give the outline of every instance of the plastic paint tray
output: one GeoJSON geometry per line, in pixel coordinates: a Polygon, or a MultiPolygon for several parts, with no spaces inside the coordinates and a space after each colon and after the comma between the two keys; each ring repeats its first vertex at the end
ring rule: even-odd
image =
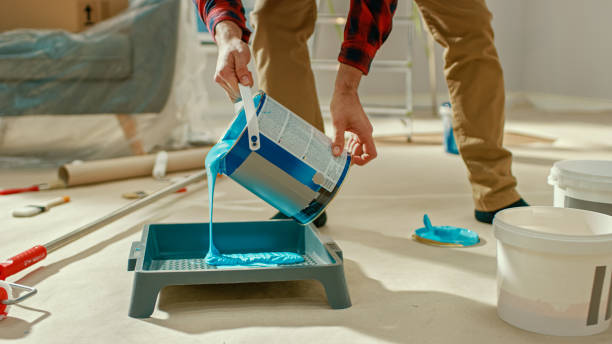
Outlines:
{"type": "Polygon", "coordinates": [[[329,305],[335,309],[347,308],[351,306],[343,269],[342,251],[331,239],[323,237],[312,225],[302,225],[292,220],[270,220],[258,222],[221,222],[214,225],[215,246],[224,253],[273,252],[297,252],[305,258],[303,263],[270,267],[219,267],[207,265],[205,259],[209,244],[209,223],[164,224],[149,224],[144,226],[141,241],[132,243],[128,265],[128,271],[134,271],[134,279],[129,312],[129,316],[139,318],[149,317],[153,312],[159,291],[166,286],[179,285],[261,282],[303,280],[318,280],[324,285],[329,305]]]}

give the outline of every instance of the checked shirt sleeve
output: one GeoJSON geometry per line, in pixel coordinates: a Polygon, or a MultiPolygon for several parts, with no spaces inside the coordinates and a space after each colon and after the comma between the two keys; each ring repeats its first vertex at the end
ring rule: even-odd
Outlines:
{"type": "Polygon", "coordinates": [[[237,24],[242,30],[242,40],[248,43],[251,32],[247,29],[246,24],[245,12],[241,0],[194,0],[197,6],[198,12],[214,39],[215,30],[215,26],[222,21],[229,20],[237,24]]]}
{"type": "Polygon", "coordinates": [[[390,33],[392,26],[392,19],[397,6],[397,0],[351,0],[350,8],[344,32],[344,39],[338,59],[340,63],[350,65],[360,70],[367,75],[369,71],[371,63],[376,53],[385,41],[390,33]]]}

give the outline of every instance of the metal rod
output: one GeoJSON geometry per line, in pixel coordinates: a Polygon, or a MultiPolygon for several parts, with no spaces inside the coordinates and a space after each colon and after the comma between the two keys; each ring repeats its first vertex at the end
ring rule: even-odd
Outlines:
{"type": "MultiPolygon", "coordinates": [[[[408,60],[383,60],[379,61],[373,61],[372,64],[373,67],[380,67],[385,69],[386,72],[389,69],[404,71],[405,70],[410,70],[412,67],[412,61],[408,60]]],[[[317,70],[330,69],[334,68],[337,69],[340,63],[336,60],[330,59],[312,59],[311,61],[313,68],[317,70]]]]}
{"type": "Polygon", "coordinates": [[[426,49],[428,61],[430,90],[432,106],[432,114],[434,117],[438,117],[437,83],[436,68],[437,70],[436,62],[435,47],[435,43],[434,39],[432,35],[429,31],[426,31],[427,46],[426,49]]]}
{"type": "Polygon", "coordinates": [[[14,299],[4,300],[1,303],[8,305],[17,304],[30,297],[37,293],[37,289],[35,288],[23,285],[20,284],[7,282],[10,286],[12,288],[16,288],[26,290],[26,293],[14,299]]]}
{"type": "Polygon", "coordinates": [[[44,245],[48,253],[64,246],[71,242],[88,234],[118,219],[155,201],[167,195],[175,192],[183,188],[188,185],[198,181],[206,177],[206,171],[201,171],[197,173],[164,188],[146,197],[130,203],[94,221],[84,225],[56,239],[51,241],[44,245]]]}
{"type": "MultiPolygon", "coordinates": [[[[364,112],[369,115],[371,114],[375,114],[379,117],[397,117],[398,115],[403,116],[409,116],[412,112],[410,108],[402,106],[396,107],[392,107],[382,106],[378,107],[374,106],[363,106],[364,112]]],[[[329,106],[321,106],[321,111],[325,114],[329,114],[330,110],[329,106]]]]}

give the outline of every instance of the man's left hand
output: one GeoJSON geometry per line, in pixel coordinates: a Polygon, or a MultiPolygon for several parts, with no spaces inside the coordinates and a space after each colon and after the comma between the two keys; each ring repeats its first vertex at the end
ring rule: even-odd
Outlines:
{"type": "Polygon", "coordinates": [[[336,85],[330,107],[331,114],[335,131],[335,136],[332,151],[335,156],[340,155],[344,146],[344,139],[345,132],[350,132],[353,134],[349,140],[347,145],[347,149],[351,154],[353,162],[358,165],[364,165],[376,158],[377,153],[372,134],[373,128],[367,116],[364,111],[358,96],[357,90],[362,73],[358,69],[341,63],[336,80],[336,85]]]}

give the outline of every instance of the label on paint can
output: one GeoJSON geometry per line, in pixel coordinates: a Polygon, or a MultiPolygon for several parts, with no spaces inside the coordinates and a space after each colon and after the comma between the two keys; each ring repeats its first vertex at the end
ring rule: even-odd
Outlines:
{"type": "Polygon", "coordinates": [[[258,116],[260,132],[284,149],[317,171],[313,181],[331,193],[343,174],[348,153],[344,150],[339,157],[334,157],[331,153],[331,139],[299,117],[291,114],[290,110],[268,97],[260,112],[266,116],[258,116]]]}

